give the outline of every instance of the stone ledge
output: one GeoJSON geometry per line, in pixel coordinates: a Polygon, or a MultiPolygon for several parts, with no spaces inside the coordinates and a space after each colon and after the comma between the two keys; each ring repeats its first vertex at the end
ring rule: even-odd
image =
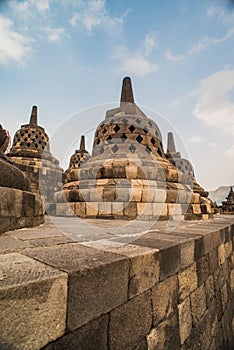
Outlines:
{"type": "Polygon", "coordinates": [[[124,232],[128,234],[132,232],[126,222],[102,220],[85,220],[74,223],[68,219],[62,218],[59,231],[59,218],[55,220],[57,227],[48,222],[40,227],[9,232],[0,238],[0,252],[2,241],[4,245],[2,252],[17,251],[21,253],[4,254],[0,255],[0,261],[6,272],[0,278],[0,287],[1,293],[0,308],[4,310],[4,316],[0,322],[2,344],[14,345],[15,349],[26,349],[30,343],[35,350],[45,346],[49,349],[61,349],[70,342],[87,343],[86,336],[94,343],[98,341],[109,349],[120,349],[125,345],[131,349],[142,343],[155,341],[153,334],[165,336],[164,329],[172,316],[176,318],[179,311],[178,324],[182,326],[180,335],[181,343],[191,342],[188,338],[192,327],[182,328],[183,318],[187,319],[199,326],[208,311],[198,309],[195,304],[196,294],[202,291],[205,305],[209,307],[214,301],[209,299],[208,290],[214,290],[220,303],[218,319],[227,322],[221,317],[226,313],[230,291],[226,284],[229,277],[229,267],[233,250],[232,243],[234,232],[234,217],[220,216],[208,222],[195,222],[169,223],[175,230],[168,233],[168,222],[158,222],[148,231],[143,233],[145,225],[138,221],[138,227],[142,227],[142,236],[137,238],[129,244],[124,244],[124,232]],[[74,229],[92,238],[93,247],[83,245],[75,241],[74,229]],[[140,314],[145,314],[147,319],[137,322],[137,331],[132,325],[140,314]],[[114,229],[121,234],[118,241],[113,241],[112,233],[114,229]],[[186,288],[192,272],[194,284],[186,288]],[[51,330],[51,325],[57,319],[60,323],[51,330]],[[108,242],[109,246],[101,246],[101,242],[108,242]],[[160,297],[162,291],[167,291],[163,298],[160,297]],[[23,335],[19,342],[18,330],[23,335]],[[119,320],[124,320],[125,326],[119,324],[119,320]],[[45,345],[57,339],[54,345],[45,345]],[[65,313],[67,309],[67,317],[65,326],[65,313]],[[151,324],[154,330],[150,330],[151,324]]]}

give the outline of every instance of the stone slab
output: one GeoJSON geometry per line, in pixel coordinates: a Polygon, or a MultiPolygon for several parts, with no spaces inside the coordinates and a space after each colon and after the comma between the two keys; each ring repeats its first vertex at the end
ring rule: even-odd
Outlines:
{"type": "Polygon", "coordinates": [[[11,253],[0,256],[0,308],[1,312],[0,325],[0,349],[7,349],[22,350],[29,349],[41,349],[41,347],[63,335],[65,331],[67,298],[67,274],[18,253],[11,253]]]}
{"type": "Polygon", "coordinates": [[[25,254],[54,267],[62,270],[68,272],[69,276],[68,309],[67,318],[67,329],[71,331],[109,311],[127,300],[128,288],[129,262],[127,258],[120,255],[91,248],[85,247],[76,243],[70,243],[55,246],[31,249],[26,249],[25,254]]]}
{"type": "Polygon", "coordinates": [[[3,235],[5,236],[0,236],[0,253],[12,252],[20,250],[20,249],[29,248],[31,245],[28,243],[7,235],[3,235]]]}

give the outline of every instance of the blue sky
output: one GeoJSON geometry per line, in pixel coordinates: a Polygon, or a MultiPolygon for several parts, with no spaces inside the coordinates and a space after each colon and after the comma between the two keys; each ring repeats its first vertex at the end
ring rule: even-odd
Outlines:
{"type": "Polygon", "coordinates": [[[136,0],[10,0],[0,2],[0,120],[4,127],[10,131],[12,137],[21,124],[27,123],[32,105],[39,105],[39,124],[43,126],[51,137],[51,150],[65,168],[82,132],[87,135],[87,146],[90,151],[92,147],[92,132],[102,119],[107,108],[115,106],[119,99],[122,78],[126,75],[132,76],[136,102],[159,113],[152,116],[161,129],[166,147],[166,133],[172,129],[177,131],[175,140],[178,145],[183,145],[182,154],[188,156],[194,166],[198,182],[209,190],[234,183],[234,1],[216,0],[136,0]],[[64,125],[73,119],[73,136],[69,138],[69,128],[64,125]],[[77,112],[97,105],[103,106],[81,113],[77,112]]]}

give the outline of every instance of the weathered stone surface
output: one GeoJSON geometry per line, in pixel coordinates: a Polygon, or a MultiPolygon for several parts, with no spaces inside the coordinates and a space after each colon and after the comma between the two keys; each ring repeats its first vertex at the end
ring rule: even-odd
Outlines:
{"type": "Polygon", "coordinates": [[[179,322],[180,334],[180,340],[181,344],[183,344],[190,334],[192,327],[192,318],[190,308],[190,301],[188,296],[182,303],[178,305],[179,322]]]}
{"type": "Polygon", "coordinates": [[[160,280],[162,280],[170,276],[179,270],[181,265],[181,246],[179,245],[171,245],[171,246],[161,250],[160,253],[160,280]]]}
{"type": "Polygon", "coordinates": [[[30,247],[30,244],[17,239],[13,237],[9,236],[5,235],[7,236],[0,236],[0,253],[12,252],[18,250],[30,247]]]}
{"type": "Polygon", "coordinates": [[[145,247],[136,246],[131,244],[129,244],[122,247],[109,249],[114,252],[119,254],[124,255],[130,259],[129,285],[129,300],[135,296],[151,288],[158,282],[159,278],[159,270],[160,272],[158,250],[145,247]]]}
{"type": "Polygon", "coordinates": [[[210,275],[205,282],[206,301],[208,307],[209,307],[215,296],[214,283],[213,275],[210,275]]]}
{"type": "Polygon", "coordinates": [[[198,284],[199,286],[208,278],[209,274],[209,256],[207,255],[201,258],[197,261],[197,268],[198,284]]]}
{"type": "Polygon", "coordinates": [[[162,320],[167,318],[171,316],[172,313],[174,313],[177,307],[178,299],[178,286],[177,277],[176,275],[168,278],[157,284],[156,285],[152,290],[153,317],[153,321],[155,325],[162,321],[162,320]]]}
{"type": "Polygon", "coordinates": [[[137,343],[144,337],[149,333],[152,321],[151,298],[150,292],[146,292],[139,296],[118,307],[110,313],[109,334],[109,350],[116,350],[129,349],[136,347],[137,343]]]}
{"type": "Polygon", "coordinates": [[[106,315],[97,319],[70,333],[66,335],[54,342],[44,347],[43,350],[103,350],[107,350],[107,334],[108,316],[106,315]]]}
{"type": "Polygon", "coordinates": [[[1,277],[0,292],[0,307],[1,311],[0,326],[0,349],[39,349],[46,344],[63,335],[65,330],[67,298],[67,274],[20,254],[14,253],[0,256],[0,273],[1,277]]]}
{"type": "Polygon", "coordinates": [[[191,293],[190,298],[191,307],[191,311],[193,322],[194,325],[196,326],[200,321],[206,310],[206,298],[205,291],[203,285],[201,286],[191,293]]]}
{"type": "Polygon", "coordinates": [[[68,306],[67,323],[67,329],[73,330],[109,311],[127,300],[128,288],[129,260],[125,257],[109,252],[105,252],[97,249],[89,248],[76,244],[65,244],[57,246],[29,249],[25,250],[26,254],[39,260],[45,263],[68,272],[69,276],[68,306]]]}
{"type": "Polygon", "coordinates": [[[181,301],[185,299],[190,293],[196,289],[198,285],[198,281],[196,269],[196,262],[189,267],[182,271],[178,273],[179,289],[179,297],[181,301]]]}
{"type": "Polygon", "coordinates": [[[153,328],[147,337],[148,350],[158,350],[173,349],[175,350],[180,348],[179,343],[180,343],[179,338],[178,320],[178,316],[177,314],[173,314],[173,315],[164,321],[159,324],[156,328],[153,328]]]}

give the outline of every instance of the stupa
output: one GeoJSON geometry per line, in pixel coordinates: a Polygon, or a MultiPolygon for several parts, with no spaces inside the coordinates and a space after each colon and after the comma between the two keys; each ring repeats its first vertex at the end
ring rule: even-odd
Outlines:
{"type": "Polygon", "coordinates": [[[234,214],[234,192],[232,187],[231,185],[230,190],[228,196],[226,197],[226,201],[222,201],[222,211],[223,213],[234,214]]]}
{"type": "Polygon", "coordinates": [[[40,195],[30,192],[29,180],[25,174],[16,167],[14,166],[5,153],[9,143],[9,136],[0,124],[0,167],[1,171],[0,178],[0,193],[1,197],[0,210],[0,233],[18,228],[38,225],[44,222],[44,210],[40,195]]]}
{"type": "Polygon", "coordinates": [[[59,165],[59,161],[51,154],[50,149],[49,138],[44,128],[38,125],[38,121],[37,106],[33,106],[30,119],[29,124],[22,125],[20,129],[15,134],[12,147],[8,155],[15,166],[16,166],[26,174],[30,180],[30,184],[29,187],[32,192],[37,193],[41,193],[42,197],[46,197],[46,201],[53,201],[54,192],[55,192],[61,187],[63,172],[59,165]]]}
{"type": "MultiPolygon", "coordinates": [[[[145,115],[135,103],[130,77],[125,77],[123,81],[120,104],[118,108],[107,111],[105,119],[98,127],[95,134],[92,155],[79,165],[75,172],[76,176],[71,179],[71,186],[67,183],[64,189],[64,196],[58,195],[57,200],[62,202],[65,198],[74,214],[86,218],[141,219],[195,219],[206,219],[212,216],[210,201],[202,200],[203,193],[193,190],[194,180],[194,173],[191,167],[187,170],[182,171],[172,160],[175,152],[172,148],[165,154],[160,130],[156,123],[145,115]]],[[[57,203],[54,213],[61,213],[61,203],[57,203]]]]}

